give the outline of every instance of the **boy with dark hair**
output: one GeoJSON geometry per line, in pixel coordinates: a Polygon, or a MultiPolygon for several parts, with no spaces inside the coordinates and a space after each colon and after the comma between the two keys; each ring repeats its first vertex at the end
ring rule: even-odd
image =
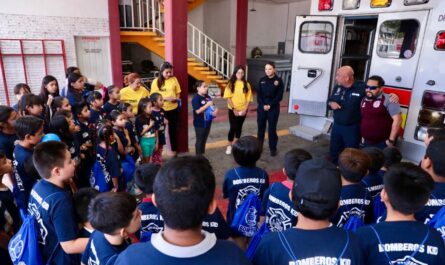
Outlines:
{"type": "Polygon", "coordinates": [[[362,179],[362,181],[373,198],[378,195],[383,187],[383,176],[384,172],[380,171],[384,163],[384,155],[381,149],[374,147],[368,147],[361,150],[366,153],[369,157],[371,161],[370,163],[369,170],[368,174],[362,179]]]}
{"type": "Polygon", "coordinates": [[[214,235],[201,230],[202,221],[207,214],[215,211],[216,203],[214,199],[215,185],[215,178],[209,161],[203,157],[196,157],[186,156],[171,160],[162,167],[155,178],[153,199],[164,219],[165,225],[164,231],[153,235],[150,242],[133,245],[119,255],[115,265],[128,264],[136,265],[141,264],[192,264],[196,265],[203,264],[249,264],[241,250],[231,242],[216,239],[214,235]]]}
{"type": "Polygon", "coordinates": [[[394,147],[387,147],[383,150],[384,162],[381,171],[385,172],[392,166],[396,164],[401,162],[402,158],[402,156],[398,148],[394,147]]]}
{"type": "Polygon", "coordinates": [[[424,142],[425,146],[428,146],[429,144],[434,138],[439,137],[445,137],[445,128],[430,128],[427,130],[427,134],[425,135],[424,142]]]}
{"type": "Polygon", "coordinates": [[[415,221],[414,213],[422,209],[422,208],[428,200],[434,187],[433,179],[424,171],[419,167],[409,163],[401,163],[391,167],[385,175],[384,182],[384,187],[381,193],[381,197],[387,209],[387,216],[385,221],[380,223],[361,228],[356,232],[360,239],[360,247],[364,256],[365,264],[371,265],[392,264],[424,264],[435,265],[444,264],[445,258],[445,250],[444,243],[439,233],[435,230],[419,222],[415,221]]]}
{"type": "Polygon", "coordinates": [[[371,195],[361,183],[362,178],[367,174],[370,163],[370,160],[367,154],[360,150],[351,148],[347,148],[339,155],[338,165],[341,175],[342,188],[340,198],[339,207],[335,215],[331,219],[332,223],[340,227],[344,227],[345,225],[352,216],[358,216],[364,223],[365,220],[371,220],[371,195]]]}
{"type": "Polygon", "coordinates": [[[35,217],[39,226],[40,232],[39,244],[40,243],[45,264],[79,264],[79,255],[75,255],[83,252],[87,243],[88,239],[82,238],[77,238],[78,232],[78,228],[75,218],[74,208],[72,202],[72,198],[66,190],[65,184],[74,176],[75,166],[67,147],[64,143],[56,141],[48,141],[37,145],[34,150],[33,159],[36,168],[42,178],[40,181],[35,184],[32,190],[28,206],[29,213],[35,217]]]}
{"type": "Polygon", "coordinates": [[[28,174],[28,173],[25,169],[25,164],[27,164],[27,160],[32,159],[33,151],[34,147],[39,143],[43,135],[43,120],[33,116],[30,115],[18,118],[15,124],[16,131],[19,141],[15,146],[13,155],[14,159],[13,161],[14,171],[13,175],[15,180],[14,183],[13,193],[19,207],[26,212],[30,193],[33,186],[37,180],[28,174]]]}
{"type": "Polygon", "coordinates": [[[109,85],[111,86],[107,87],[107,91],[109,98],[109,100],[104,104],[103,109],[104,113],[107,115],[109,115],[113,110],[117,110],[118,107],[120,103],[120,88],[114,85],[109,85]]]}
{"type": "Polygon", "coordinates": [[[96,189],[88,187],[84,188],[80,188],[73,196],[74,205],[76,214],[77,215],[77,219],[82,227],[79,232],[79,238],[89,238],[92,233],[94,229],[88,219],[88,209],[90,202],[100,193],[96,189]]]}
{"type": "Polygon", "coordinates": [[[15,127],[15,122],[18,117],[17,111],[16,113],[13,108],[6,106],[0,105],[0,151],[9,159],[13,160],[13,153],[15,142],[18,139],[16,134],[15,127]]]}
{"type": "Polygon", "coordinates": [[[90,108],[90,114],[89,123],[94,124],[96,124],[103,119],[103,111],[102,113],[103,99],[101,93],[97,92],[98,91],[93,91],[87,98],[87,102],[90,108]]]}
{"type": "Polygon", "coordinates": [[[339,264],[362,265],[363,261],[359,250],[357,237],[349,231],[331,225],[329,219],[336,211],[339,201],[341,190],[340,172],[335,165],[321,158],[304,161],[299,167],[292,189],[292,200],[299,214],[297,223],[295,227],[282,232],[266,234],[260,243],[253,259],[253,264],[258,265],[321,264],[339,264]]]}
{"type": "MultiPolygon", "coordinates": [[[[445,153],[444,155],[445,147],[445,139],[436,137],[432,140],[427,147],[425,155],[421,163],[421,167],[432,177],[435,183],[435,187],[431,195],[424,208],[420,211],[416,213],[416,218],[418,221],[427,223],[445,204],[445,153]]],[[[441,233],[445,235],[445,230],[441,233]]]]}
{"type": "Polygon", "coordinates": [[[76,183],[78,187],[90,187],[89,179],[91,171],[95,161],[94,150],[95,138],[96,132],[96,128],[95,124],[89,124],[90,115],[90,111],[86,102],[82,101],[73,106],[73,110],[74,118],[76,125],[81,129],[74,134],[74,138],[80,152],[80,163],[78,166],[76,177],[76,183]]]}
{"type": "Polygon", "coordinates": [[[297,219],[297,212],[291,200],[290,193],[294,180],[295,180],[297,171],[301,163],[312,158],[311,154],[302,149],[294,149],[287,152],[284,157],[284,162],[283,173],[287,176],[287,180],[280,182],[273,183],[265,192],[262,202],[262,208],[260,213],[262,220],[264,217],[270,231],[282,231],[295,226],[297,219]]]}
{"type": "Polygon", "coordinates": [[[82,258],[82,264],[113,264],[119,253],[126,249],[128,245],[125,240],[129,235],[134,233],[139,229],[141,220],[141,213],[137,206],[136,199],[127,193],[106,192],[100,194],[94,198],[90,204],[88,214],[91,225],[96,229],[91,235],[87,246],[82,258]],[[110,217],[111,211],[114,214],[110,217]]]}

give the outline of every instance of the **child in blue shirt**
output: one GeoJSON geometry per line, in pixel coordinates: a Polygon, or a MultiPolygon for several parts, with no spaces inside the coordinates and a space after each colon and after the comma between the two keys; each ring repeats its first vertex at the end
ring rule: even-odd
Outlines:
{"type": "Polygon", "coordinates": [[[445,246],[440,234],[434,229],[415,220],[414,214],[423,208],[425,204],[428,200],[434,187],[434,182],[430,175],[419,167],[409,163],[400,163],[390,168],[385,175],[384,180],[384,187],[381,193],[381,197],[387,209],[387,216],[385,221],[380,223],[361,228],[356,232],[360,239],[360,246],[364,259],[364,264],[372,265],[391,264],[425,264],[434,265],[444,264],[445,258],[445,246]]]}
{"type": "MultiPolygon", "coordinates": [[[[193,123],[195,130],[196,135],[195,150],[196,154],[200,155],[205,153],[205,147],[208,136],[210,132],[212,119],[206,119],[206,110],[214,105],[214,104],[211,98],[207,93],[208,92],[208,88],[205,82],[201,80],[197,80],[195,84],[195,89],[197,90],[197,94],[194,95],[191,102],[193,111],[193,123]]],[[[213,117],[217,115],[217,110],[212,112],[213,117]]]]}
{"type": "Polygon", "coordinates": [[[283,172],[287,177],[286,181],[273,183],[265,192],[262,202],[262,210],[260,214],[267,224],[270,231],[283,231],[294,226],[297,221],[297,212],[291,200],[290,193],[294,180],[295,180],[297,171],[301,163],[312,158],[311,154],[302,149],[294,149],[287,152],[284,157],[284,165],[283,172]]]}
{"type": "Polygon", "coordinates": [[[87,103],[82,101],[73,107],[73,112],[75,119],[76,126],[78,126],[79,130],[75,132],[74,137],[76,144],[79,148],[80,155],[79,156],[80,159],[75,180],[78,188],[86,187],[90,187],[89,179],[91,172],[95,159],[95,137],[97,133],[95,124],[91,124],[88,122],[90,115],[90,111],[88,107],[87,103]]]}
{"type": "Polygon", "coordinates": [[[103,110],[102,112],[103,101],[101,93],[97,92],[98,91],[93,91],[87,98],[87,102],[90,108],[90,114],[89,123],[93,124],[97,124],[99,122],[103,119],[103,110]]]}
{"type": "Polygon", "coordinates": [[[158,131],[156,128],[156,122],[152,114],[152,108],[153,104],[151,100],[146,98],[144,98],[139,101],[138,106],[138,116],[136,117],[135,124],[136,130],[140,145],[142,153],[142,163],[147,163],[151,161],[151,157],[156,149],[159,142],[158,139],[158,131]]]}
{"type": "Polygon", "coordinates": [[[79,256],[74,254],[79,254],[83,252],[88,240],[84,238],[77,238],[78,234],[78,227],[75,217],[74,208],[72,202],[72,198],[65,188],[65,183],[69,181],[74,175],[75,169],[75,165],[70,153],[64,143],[56,141],[50,141],[38,144],[34,149],[33,160],[36,168],[42,179],[33,186],[28,206],[29,213],[33,215],[37,220],[40,232],[40,237],[39,241],[41,248],[45,264],[79,264],[79,256]]]}
{"type": "Polygon", "coordinates": [[[15,128],[15,123],[18,117],[17,111],[16,113],[13,108],[6,106],[1,105],[0,108],[0,151],[9,159],[13,160],[13,152],[15,143],[18,139],[15,128]]]}
{"type": "Polygon", "coordinates": [[[19,140],[14,149],[14,158],[13,162],[14,170],[14,180],[13,193],[19,207],[26,212],[30,193],[33,186],[37,180],[25,170],[25,163],[32,158],[34,146],[36,146],[40,141],[43,135],[43,120],[33,116],[30,115],[18,118],[15,124],[16,132],[19,140]]]}
{"type": "Polygon", "coordinates": [[[353,215],[360,217],[363,222],[370,220],[372,220],[371,195],[361,181],[368,171],[370,160],[367,154],[360,150],[351,148],[347,148],[339,155],[338,164],[341,174],[342,186],[340,198],[339,207],[335,215],[331,218],[331,222],[338,227],[343,227],[353,215]]]}
{"type": "Polygon", "coordinates": [[[363,176],[362,182],[366,187],[369,193],[371,194],[372,198],[375,198],[380,192],[383,187],[383,176],[384,172],[380,170],[384,164],[384,155],[381,149],[374,147],[368,147],[361,150],[366,153],[369,157],[371,161],[368,171],[369,170],[368,174],[364,178],[363,176]]]}
{"type": "Polygon", "coordinates": [[[80,238],[89,238],[94,229],[89,221],[88,216],[88,209],[90,202],[100,193],[96,189],[89,187],[85,187],[87,188],[82,188],[77,191],[73,196],[74,206],[76,215],[80,228],[78,236],[80,238]]]}
{"type": "MultiPolygon", "coordinates": [[[[32,93],[31,92],[31,89],[27,84],[23,83],[19,83],[15,85],[13,91],[14,89],[14,94],[16,98],[17,102],[19,102],[23,95],[32,93]]],[[[19,111],[18,107],[18,103],[17,103],[13,105],[12,108],[17,112],[19,111]]]]}
{"type": "Polygon", "coordinates": [[[164,99],[160,93],[155,92],[150,95],[150,99],[152,102],[153,107],[152,108],[152,115],[155,121],[155,126],[158,133],[158,138],[157,147],[154,151],[152,157],[151,162],[155,163],[162,164],[162,157],[163,147],[166,143],[165,132],[165,127],[168,122],[165,118],[165,112],[163,108],[164,103],[164,99]]]}
{"type": "Polygon", "coordinates": [[[353,233],[332,225],[328,220],[335,212],[338,206],[341,192],[341,180],[340,173],[334,164],[320,158],[305,161],[300,165],[295,178],[292,190],[292,200],[298,212],[298,221],[295,227],[279,232],[266,234],[262,239],[254,255],[253,260],[254,265],[327,264],[333,264],[364,265],[359,247],[358,239],[353,233]]]}
{"type": "Polygon", "coordinates": [[[82,256],[82,264],[86,265],[93,264],[113,264],[118,254],[125,250],[128,245],[125,239],[130,235],[134,233],[139,229],[141,220],[141,213],[137,206],[136,199],[129,194],[119,192],[117,193],[107,192],[100,194],[94,198],[90,204],[88,216],[91,224],[95,229],[90,238],[87,246],[82,256]],[[112,215],[110,219],[110,212],[112,215]]]}
{"type": "Polygon", "coordinates": [[[216,239],[215,235],[201,230],[204,217],[215,210],[216,204],[214,199],[215,185],[215,178],[209,161],[201,156],[196,157],[186,156],[170,160],[160,169],[154,181],[154,191],[153,200],[164,220],[164,231],[152,235],[151,242],[133,244],[120,254],[114,265],[130,264],[135,265],[142,264],[146,265],[155,264],[192,264],[196,265],[207,264],[217,265],[222,264],[245,265],[249,264],[241,250],[232,242],[216,239]]]}
{"type": "Polygon", "coordinates": [[[103,106],[103,108],[102,108],[105,115],[109,115],[113,110],[117,110],[118,107],[120,103],[120,88],[114,85],[111,85],[107,87],[107,91],[109,99],[103,106]]]}

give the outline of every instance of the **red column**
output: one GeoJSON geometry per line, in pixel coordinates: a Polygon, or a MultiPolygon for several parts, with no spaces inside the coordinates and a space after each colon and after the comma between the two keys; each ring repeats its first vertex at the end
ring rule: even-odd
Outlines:
{"type": "Polygon", "coordinates": [[[118,5],[119,0],[108,0],[109,25],[110,33],[110,53],[111,57],[112,77],[113,84],[119,86],[123,85],[122,67],[121,48],[120,32],[119,9],[119,3],[118,5]]]}
{"type": "Polygon", "coordinates": [[[235,61],[235,65],[246,65],[246,59],[247,37],[248,13],[248,0],[237,0],[236,35],[236,44],[235,61]]]}
{"type": "Polygon", "coordinates": [[[173,71],[178,80],[182,90],[181,95],[182,105],[179,116],[179,121],[178,130],[176,134],[178,141],[178,152],[188,152],[188,81],[187,58],[187,24],[188,20],[187,13],[187,0],[165,0],[164,3],[165,47],[165,59],[174,65],[173,71]]]}

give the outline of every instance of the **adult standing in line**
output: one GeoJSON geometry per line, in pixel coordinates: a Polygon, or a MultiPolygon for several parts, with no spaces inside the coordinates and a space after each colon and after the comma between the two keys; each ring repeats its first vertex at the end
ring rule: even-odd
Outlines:
{"type": "Polygon", "coordinates": [[[168,122],[168,132],[173,156],[177,156],[177,136],[176,134],[178,125],[179,111],[180,94],[181,90],[179,83],[176,77],[173,76],[173,68],[172,64],[168,62],[164,62],[160,67],[160,74],[158,78],[154,79],[151,85],[151,94],[156,92],[161,94],[164,100],[164,104],[163,108],[165,112],[165,118],[168,122]]]}
{"type": "Polygon", "coordinates": [[[230,79],[225,89],[224,93],[223,98],[227,99],[228,107],[228,112],[230,127],[228,135],[228,145],[225,154],[230,155],[232,151],[232,144],[235,138],[239,139],[241,137],[242,129],[243,124],[247,114],[249,103],[253,101],[252,98],[252,92],[250,84],[247,81],[245,77],[245,68],[241,65],[236,66],[230,79]]]}
{"type": "Polygon", "coordinates": [[[141,80],[140,76],[136,73],[131,73],[127,76],[129,84],[127,87],[126,87],[120,90],[120,98],[121,102],[128,103],[132,105],[132,109],[134,114],[136,115],[138,110],[138,104],[141,99],[149,97],[150,93],[141,84],[141,80]]]}
{"type": "Polygon", "coordinates": [[[257,113],[258,139],[263,144],[265,136],[266,125],[268,124],[269,147],[271,156],[276,156],[277,152],[277,148],[278,136],[276,131],[280,110],[280,104],[279,104],[283,97],[284,87],[282,79],[276,75],[276,70],[274,62],[268,62],[265,66],[265,76],[260,79],[257,90],[257,100],[258,104],[257,113]]]}

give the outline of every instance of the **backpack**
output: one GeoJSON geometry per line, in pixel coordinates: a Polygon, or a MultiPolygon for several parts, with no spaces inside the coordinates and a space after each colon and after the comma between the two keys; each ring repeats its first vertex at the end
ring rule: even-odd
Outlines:
{"type": "Polygon", "coordinates": [[[90,185],[94,188],[100,192],[105,192],[110,191],[113,187],[111,176],[108,171],[105,164],[104,158],[99,154],[97,154],[97,158],[95,163],[93,166],[90,177],[90,185]]]}
{"type": "Polygon", "coordinates": [[[380,192],[373,200],[373,204],[374,222],[377,223],[378,219],[384,215],[386,211],[386,207],[384,203],[381,200],[380,192]]]}
{"type": "Polygon", "coordinates": [[[133,179],[133,175],[136,168],[136,165],[134,160],[131,156],[127,154],[121,161],[122,171],[123,169],[122,175],[124,179],[125,183],[125,186],[133,179]]]}
{"type": "MultiPolygon", "coordinates": [[[[234,217],[230,226],[232,230],[246,237],[252,237],[256,233],[258,229],[259,213],[261,209],[261,202],[258,193],[251,191],[239,206],[236,210],[234,217]]],[[[237,176],[241,179],[236,169],[234,169],[237,176]]],[[[261,189],[261,184],[260,182],[259,193],[261,189]]]]}
{"type": "MultiPolygon", "coordinates": [[[[348,231],[356,232],[357,230],[365,225],[363,220],[362,217],[355,213],[351,213],[353,214],[350,214],[346,223],[344,224],[343,228],[348,231]]],[[[367,191],[365,187],[365,194],[364,201],[366,201],[367,191]]],[[[364,203],[360,209],[360,212],[363,211],[363,207],[366,205],[364,203]]]]}
{"type": "Polygon", "coordinates": [[[435,214],[431,220],[429,220],[427,224],[431,227],[437,230],[441,235],[443,240],[445,241],[445,206],[442,206],[439,211],[435,214]]]}
{"type": "Polygon", "coordinates": [[[255,253],[258,247],[261,240],[264,236],[270,232],[268,225],[264,222],[257,232],[253,237],[246,251],[246,255],[249,260],[252,261],[255,253]]]}
{"type": "Polygon", "coordinates": [[[204,115],[204,120],[205,120],[207,124],[211,122],[215,117],[213,114],[216,109],[216,107],[212,105],[213,106],[210,106],[205,110],[204,115]]]}

